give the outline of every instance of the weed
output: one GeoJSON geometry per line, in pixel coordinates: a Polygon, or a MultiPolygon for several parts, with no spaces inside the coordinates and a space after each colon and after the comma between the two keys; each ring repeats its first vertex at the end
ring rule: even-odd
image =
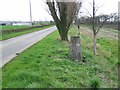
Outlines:
{"type": "Polygon", "coordinates": [[[100,87],[100,83],[98,79],[92,79],[90,82],[90,86],[93,88],[99,88],[100,87]]]}

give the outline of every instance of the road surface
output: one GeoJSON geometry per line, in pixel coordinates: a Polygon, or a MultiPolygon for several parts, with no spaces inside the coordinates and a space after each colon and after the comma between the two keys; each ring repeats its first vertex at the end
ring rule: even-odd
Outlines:
{"type": "Polygon", "coordinates": [[[55,25],[54,27],[53,27],[46,29],[38,31],[37,31],[23,35],[17,37],[2,41],[0,41],[0,67],[4,66],[4,65],[16,56],[16,53],[20,53],[26,49],[31,46],[45,37],[49,34],[56,30],[57,29],[55,25]]]}

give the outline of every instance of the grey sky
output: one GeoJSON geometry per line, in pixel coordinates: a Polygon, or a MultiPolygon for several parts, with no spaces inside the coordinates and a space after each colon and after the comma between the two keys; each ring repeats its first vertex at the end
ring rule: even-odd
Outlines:
{"type": "MultiPolygon", "coordinates": [[[[117,13],[118,12],[118,3],[120,0],[95,0],[96,8],[99,7],[99,9],[98,10],[97,13],[95,14],[100,15],[100,14],[110,14],[110,13],[117,13]]],[[[92,11],[92,7],[91,5],[93,0],[83,0],[83,8],[81,9],[82,12],[86,12],[86,9],[89,11],[92,11]],[[91,10],[90,10],[91,7],[91,10]],[[85,8],[86,8],[86,9],[85,8]]]]}
{"type": "MultiPolygon", "coordinates": [[[[30,21],[29,8],[29,0],[0,0],[0,21],[3,20],[8,21],[6,20],[15,21],[30,21]]],[[[31,0],[32,8],[32,16],[33,20],[39,21],[40,20],[52,20],[52,17],[48,14],[46,10],[46,6],[44,2],[42,1],[44,0],[31,0]]],[[[99,6],[100,6],[99,12],[97,13],[102,13],[100,12],[107,14],[114,12],[117,12],[118,10],[118,1],[120,1],[120,0],[96,0],[96,4],[99,6]]],[[[90,4],[87,2],[91,2],[93,0],[82,0],[83,2],[83,7],[85,7],[89,9],[90,8],[90,4]]],[[[84,11],[84,9],[81,10],[84,11]]]]}

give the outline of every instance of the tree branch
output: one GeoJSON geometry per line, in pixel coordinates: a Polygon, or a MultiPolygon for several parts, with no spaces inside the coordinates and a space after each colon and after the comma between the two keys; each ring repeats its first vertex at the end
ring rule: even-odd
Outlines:
{"type": "Polygon", "coordinates": [[[111,18],[113,18],[116,14],[115,12],[111,17],[107,18],[105,18],[105,19],[96,31],[96,35],[99,31],[103,26],[105,22],[111,18]]]}
{"type": "Polygon", "coordinates": [[[83,9],[85,9],[90,16],[91,17],[93,17],[92,14],[88,11],[89,10],[83,7],[83,9]]]}
{"type": "Polygon", "coordinates": [[[51,10],[51,15],[52,15],[55,22],[59,22],[59,17],[58,19],[57,12],[56,11],[54,2],[50,2],[50,0],[46,0],[48,1],[46,2],[49,7],[50,12],[51,10]]]}

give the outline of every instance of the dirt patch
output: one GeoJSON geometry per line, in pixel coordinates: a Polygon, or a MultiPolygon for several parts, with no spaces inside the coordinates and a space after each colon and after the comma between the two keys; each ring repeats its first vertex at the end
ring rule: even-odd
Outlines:
{"type": "MultiPolygon", "coordinates": [[[[103,37],[107,38],[114,39],[118,40],[118,34],[119,33],[110,31],[104,30],[100,30],[97,36],[99,39],[99,37],[103,37]]],[[[92,30],[84,28],[80,28],[82,29],[80,31],[85,34],[92,38],[93,36],[92,30]]]]}
{"type": "Polygon", "coordinates": [[[93,34],[91,30],[85,28],[81,28],[80,32],[81,32],[91,37],[92,39],[93,35],[93,34]]]}

